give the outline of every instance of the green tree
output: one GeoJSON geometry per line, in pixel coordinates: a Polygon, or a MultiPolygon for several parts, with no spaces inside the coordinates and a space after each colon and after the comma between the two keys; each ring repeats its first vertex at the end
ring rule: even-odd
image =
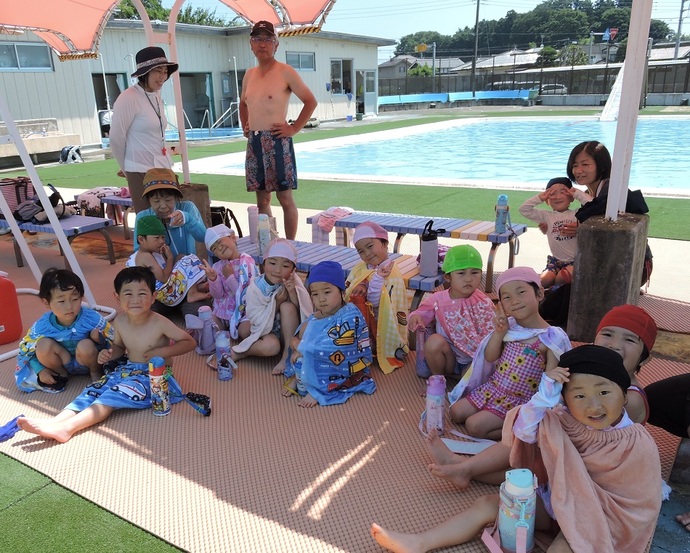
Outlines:
{"type": "Polygon", "coordinates": [[[178,17],[178,22],[183,23],[209,26],[222,27],[233,26],[225,18],[216,16],[216,11],[198,7],[192,9],[191,5],[186,5],[180,11],[178,17]]]}
{"type": "Polygon", "coordinates": [[[558,65],[559,59],[559,51],[554,48],[550,46],[545,46],[541,51],[539,57],[537,58],[536,65],[539,67],[553,67],[558,65]]]}
{"type": "Polygon", "coordinates": [[[419,76],[426,77],[432,75],[432,69],[430,66],[422,65],[417,65],[408,71],[408,76],[419,76]]]}
{"type": "Polygon", "coordinates": [[[584,65],[588,63],[588,58],[587,54],[580,46],[571,44],[564,47],[560,52],[561,65],[565,66],[584,65]]]}
{"type": "MultiPolygon", "coordinates": [[[[153,20],[167,21],[170,13],[170,10],[164,8],[159,0],[141,0],[150,19],[153,20]]],[[[134,4],[129,0],[123,0],[120,4],[116,12],[118,18],[125,19],[131,19],[140,20],[141,18],[134,4]]]]}
{"type": "Polygon", "coordinates": [[[652,19],[650,23],[650,30],[649,35],[655,42],[660,41],[664,41],[673,39],[675,37],[675,33],[671,29],[666,23],[660,20],[652,19]]]}
{"type": "MultiPolygon", "coordinates": [[[[177,20],[179,23],[223,27],[239,25],[243,24],[236,19],[230,22],[223,18],[216,16],[216,10],[210,10],[198,7],[192,8],[189,4],[180,10],[177,20]]],[[[163,7],[160,0],[141,0],[149,17],[152,21],[158,20],[168,22],[170,15],[170,10],[163,7]]],[[[124,19],[131,19],[140,20],[141,18],[137,10],[131,0],[123,0],[116,11],[116,17],[124,19]]]]}

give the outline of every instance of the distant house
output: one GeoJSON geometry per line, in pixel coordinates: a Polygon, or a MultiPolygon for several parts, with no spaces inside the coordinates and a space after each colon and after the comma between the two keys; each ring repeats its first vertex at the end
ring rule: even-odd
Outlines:
{"type": "Polygon", "coordinates": [[[444,58],[438,57],[434,60],[433,58],[425,58],[417,60],[417,66],[427,66],[431,68],[433,66],[437,75],[442,74],[449,74],[453,68],[463,64],[463,61],[459,58],[450,57],[444,58]]]}
{"type": "Polygon", "coordinates": [[[416,66],[419,60],[415,57],[410,55],[398,55],[383,63],[378,66],[379,79],[390,79],[404,77],[410,69],[416,66]]]}
{"type": "MultiPolygon", "coordinates": [[[[652,47],[649,58],[650,61],[656,61],[673,60],[675,57],[675,43],[660,43],[652,47]]],[[[686,59],[690,58],[690,43],[686,42],[681,42],[679,46],[678,55],[678,59],[686,59]]]]}
{"type": "MultiPolygon", "coordinates": [[[[476,72],[480,74],[502,75],[517,72],[534,66],[540,54],[541,48],[535,48],[523,51],[515,49],[492,56],[479,59],[476,64],[476,72]]],[[[467,62],[450,69],[449,73],[459,75],[471,73],[472,68],[472,62],[467,62]]]]}

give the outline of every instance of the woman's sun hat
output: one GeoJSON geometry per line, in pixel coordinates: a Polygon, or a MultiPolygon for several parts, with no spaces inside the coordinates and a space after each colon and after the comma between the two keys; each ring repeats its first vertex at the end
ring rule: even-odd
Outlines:
{"type": "Polygon", "coordinates": [[[177,175],[170,169],[160,168],[155,168],[147,171],[143,180],[143,191],[142,198],[145,198],[147,195],[156,190],[169,190],[182,198],[183,196],[177,175]]]}
{"type": "Polygon", "coordinates": [[[157,67],[164,66],[168,66],[168,78],[179,68],[179,64],[168,61],[165,52],[161,47],[155,46],[149,46],[137,52],[135,57],[136,61],[136,71],[130,76],[137,77],[145,75],[153,69],[157,67]]]}

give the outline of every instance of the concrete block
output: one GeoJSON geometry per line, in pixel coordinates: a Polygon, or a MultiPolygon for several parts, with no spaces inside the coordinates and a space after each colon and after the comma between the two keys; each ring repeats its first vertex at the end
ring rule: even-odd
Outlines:
{"type": "Polygon", "coordinates": [[[595,336],[597,325],[605,313],[615,306],[625,304],[636,305],[638,301],[648,229],[649,218],[645,215],[626,214],[620,214],[616,222],[608,220],[603,216],[592,217],[578,226],[577,238],[578,242],[574,266],[574,273],[569,310],[567,332],[571,339],[584,342],[592,342],[595,336]]]}

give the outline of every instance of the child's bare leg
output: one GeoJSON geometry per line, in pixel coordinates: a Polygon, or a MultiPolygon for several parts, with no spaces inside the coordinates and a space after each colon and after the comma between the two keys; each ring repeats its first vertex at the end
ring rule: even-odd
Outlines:
{"type": "Polygon", "coordinates": [[[448,343],[444,337],[439,334],[433,334],[426,340],[424,349],[427,364],[432,374],[453,374],[456,363],[456,359],[448,343]]]}
{"type": "Polygon", "coordinates": [[[251,331],[251,322],[248,320],[241,322],[238,327],[238,334],[239,336],[242,340],[249,336],[251,331]]]}
{"type": "Polygon", "coordinates": [[[196,283],[190,287],[187,293],[186,300],[188,303],[192,303],[206,300],[211,298],[210,294],[207,289],[205,292],[199,289],[199,283],[196,283]]]}
{"type": "Polygon", "coordinates": [[[466,398],[462,398],[453,404],[450,408],[449,413],[452,420],[457,423],[462,424],[472,415],[476,414],[478,411],[466,398]]]}
{"type": "Polygon", "coordinates": [[[314,407],[318,405],[318,401],[310,394],[305,395],[300,401],[298,405],[301,407],[305,408],[309,408],[314,407]]]}
{"type": "Polygon", "coordinates": [[[281,375],[285,370],[288,352],[287,344],[289,344],[290,340],[294,335],[299,325],[299,315],[297,307],[289,301],[285,301],[279,305],[282,343],[285,344],[281,358],[272,371],[272,375],[281,375]]]}
{"type": "Polygon", "coordinates": [[[559,532],[558,534],[547,550],[547,553],[573,553],[573,551],[562,532],[559,532]]]}
{"type": "Polygon", "coordinates": [[[467,542],[477,536],[485,526],[492,523],[496,519],[499,501],[498,495],[486,495],[478,498],[470,508],[460,513],[431,529],[419,534],[407,534],[389,531],[374,523],[370,530],[372,536],[378,544],[396,553],[419,553],[467,542]]]}
{"type": "Polygon", "coordinates": [[[231,356],[234,361],[237,361],[251,356],[262,357],[270,357],[276,355],[280,352],[280,340],[272,332],[258,339],[245,353],[238,353],[231,349],[231,356]]]}
{"type": "Polygon", "coordinates": [[[71,354],[61,345],[55,341],[49,338],[40,338],[36,345],[36,357],[40,364],[45,368],[38,373],[39,380],[45,384],[55,384],[56,381],[54,375],[68,377],[68,373],[64,367],[71,362],[71,354]]]}
{"type": "Polygon", "coordinates": [[[502,435],[502,428],[504,419],[497,415],[488,411],[482,410],[467,418],[465,422],[465,427],[469,435],[479,438],[485,439],[500,440],[502,435]]]}
{"type": "Polygon", "coordinates": [[[546,270],[541,273],[540,278],[542,287],[547,288],[551,287],[553,285],[556,278],[556,273],[551,270],[546,270]]]}
{"type": "Polygon", "coordinates": [[[97,404],[90,406],[83,411],[77,413],[70,411],[74,415],[70,416],[64,411],[54,419],[31,419],[21,418],[17,420],[18,424],[22,430],[39,435],[45,438],[53,439],[62,443],[69,441],[74,434],[79,431],[99,423],[106,419],[115,410],[111,407],[97,404]]]}
{"type": "Polygon", "coordinates": [[[442,440],[435,428],[432,428],[428,433],[427,439],[425,441],[425,447],[434,463],[443,465],[448,464],[454,464],[459,462],[460,458],[459,456],[451,451],[442,440]]]}
{"type": "Polygon", "coordinates": [[[509,460],[510,448],[500,442],[495,444],[476,455],[466,458],[459,457],[451,452],[439,438],[440,447],[436,443],[433,452],[427,448],[435,462],[428,466],[430,473],[434,476],[446,479],[463,490],[474,480],[493,485],[499,485],[505,480],[505,471],[510,468],[509,460]],[[441,463],[434,454],[442,446],[457,459],[452,463],[441,463]]]}
{"type": "Polygon", "coordinates": [[[98,349],[95,343],[89,338],[80,341],[77,345],[75,356],[76,360],[80,365],[88,367],[90,376],[92,382],[99,380],[102,375],[102,369],[97,360],[98,356],[98,349]]]}

